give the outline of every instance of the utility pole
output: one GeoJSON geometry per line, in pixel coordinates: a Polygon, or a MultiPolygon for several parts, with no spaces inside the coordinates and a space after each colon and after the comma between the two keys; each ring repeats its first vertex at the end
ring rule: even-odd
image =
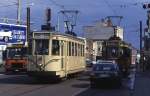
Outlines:
{"type": "Polygon", "coordinates": [[[30,7],[27,7],[27,39],[28,45],[29,47],[29,42],[31,38],[30,37],[30,7]]]}
{"type": "Polygon", "coordinates": [[[143,58],[142,43],[142,21],[138,22],[140,23],[140,66],[144,72],[143,58]]]}
{"type": "Polygon", "coordinates": [[[20,24],[21,18],[21,0],[18,0],[17,3],[17,24],[20,24]]]}
{"type": "Polygon", "coordinates": [[[143,47],[147,47],[142,51],[144,51],[142,55],[143,57],[142,56],[143,64],[143,72],[145,68],[148,69],[146,68],[150,68],[150,62],[149,64],[150,57],[150,53],[149,55],[150,51],[150,45],[149,47],[150,39],[150,3],[145,3],[144,5],[143,3],[143,8],[147,10],[147,23],[146,21],[147,25],[147,28],[146,33],[148,33],[144,35],[144,42],[145,44],[143,45],[147,45],[143,47]],[[146,36],[145,37],[145,35],[146,35],[146,36]],[[146,40],[145,41],[145,39],[146,39],[146,40]]]}

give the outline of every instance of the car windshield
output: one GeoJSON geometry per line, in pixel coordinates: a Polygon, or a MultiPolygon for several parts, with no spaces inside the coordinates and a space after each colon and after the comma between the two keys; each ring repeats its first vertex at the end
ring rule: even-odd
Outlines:
{"type": "Polygon", "coordinates": [[[91,61],[90,60],[86,60],[86,63],[91,63],[91,61]]]}
{"type": "Polygon", "coordinates": [[[12,48],[8,49],[8,55],[7,53],[8,57],[13,58],[22,56],[26,56],[26,52],[27,52],[26,48],[12,48]]]}
{"type": "Polygon", "coordinates": [[[117,66],[116,68],[115,64],[96,64],[93,68],[94,71],[112,71],[116,70],[117,66]]]}

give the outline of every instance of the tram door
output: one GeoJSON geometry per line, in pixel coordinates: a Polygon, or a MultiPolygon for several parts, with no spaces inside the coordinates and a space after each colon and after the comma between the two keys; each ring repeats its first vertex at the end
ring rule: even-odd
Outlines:
{"type": "Polygon", "coordinates": [[[65,41],[60,41],[60,44],[61,48],[60,46],[61,56],[61,67],[65,74],[64,75],[68,74],[67,73],[67,68],[66,70],[67,66],[67,45],[65,41]]]}

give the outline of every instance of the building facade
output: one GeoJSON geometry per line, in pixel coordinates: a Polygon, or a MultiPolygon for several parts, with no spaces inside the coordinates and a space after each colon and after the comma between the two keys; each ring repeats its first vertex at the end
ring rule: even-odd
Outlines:
{"type": "MultiPolygon", "coordinates": [[[[102,45],[103,41],[108,39],[115,34],[114,29],[114,27],[110,25],[112,25],[112,24],[100,21],[96,21],[94,25],[90,26],[85,26],[83,27],[84,35],[87,41],[85,42],[87,42],[86,45],[86,54],[87,58],[95,61],[96,59],[100,59],[102,55],[102,45]]],[[[122,39],[123,41],[123,28],[122,28],[118,26],[116,27],[117,31],[116,29],[116,35],[122,39]]]]}

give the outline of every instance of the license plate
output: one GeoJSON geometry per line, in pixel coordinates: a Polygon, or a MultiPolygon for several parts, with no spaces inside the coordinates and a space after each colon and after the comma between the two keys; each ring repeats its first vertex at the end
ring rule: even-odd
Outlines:
{"type": "Polygon", "coordinates": [[[17,68],[15,71],[19,71],[17,68]]]}
{"type": "Polygon", "coordinates": [[[102,78],[106,77],[110,77],[109,76],[108,74],[100,74],[99,77],[104,77],[102,78]]]}

